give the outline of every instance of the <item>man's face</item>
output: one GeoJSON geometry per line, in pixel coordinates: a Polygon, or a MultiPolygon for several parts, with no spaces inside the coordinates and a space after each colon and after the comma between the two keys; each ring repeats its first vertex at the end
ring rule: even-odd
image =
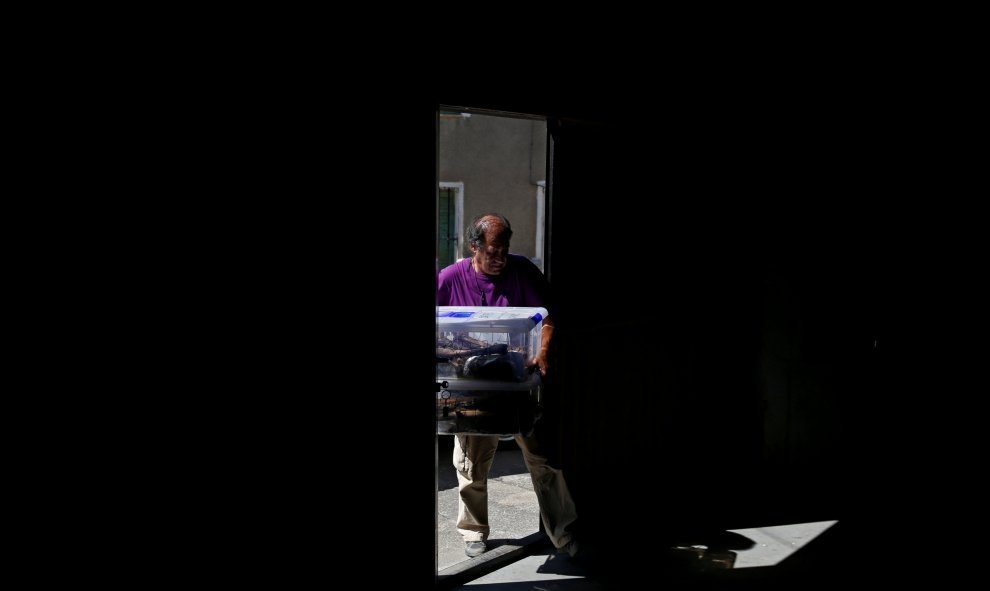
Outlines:
{"type": "Polygon", "coordinates": [[[501,236],[501,228],[494,228],[485,233],[485,243],[475,249],[476,257],[480,269],[483,273],[491,275],[497,275],[501,273],[507,261],[507,254],[509,250],[509,240],[505,239],[501,236]]]}

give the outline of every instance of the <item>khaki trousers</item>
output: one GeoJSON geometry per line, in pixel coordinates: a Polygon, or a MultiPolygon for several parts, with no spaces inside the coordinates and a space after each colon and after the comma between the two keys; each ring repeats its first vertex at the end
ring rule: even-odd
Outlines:
{"type": "MultiPolygon", "coordinates": [[[[499,439],[496,435],[475,435],[455,434],[453,461],[459,484],[459,495],[457,529],[465,541],[486,541],[490,531],[488,520],[487,476],[493,462],[499,439]]],[[[532,479],[545,531],[556,548],[561,548],[572,540],[572,533],[566,529],[577,519],[576,509],[567,487],[562,471],[548,466],[546,456],[540,455],[536,438],[516,435],[515,440],[521,450],[532,479]]]]}

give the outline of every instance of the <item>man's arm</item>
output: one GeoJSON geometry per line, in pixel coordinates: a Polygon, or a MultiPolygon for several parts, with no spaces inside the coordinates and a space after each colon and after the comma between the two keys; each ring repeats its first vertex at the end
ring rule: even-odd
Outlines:
{"type": "Polygon", "coordinates": [[[541,334],[541,343],[537,353],[530,365],[533,367],[538,367],[542,377],[547,375],[548,367],[548,353],[554,330],[554,323],[552,317],[548,315],[543,320],[543,324],[541,334]]]}

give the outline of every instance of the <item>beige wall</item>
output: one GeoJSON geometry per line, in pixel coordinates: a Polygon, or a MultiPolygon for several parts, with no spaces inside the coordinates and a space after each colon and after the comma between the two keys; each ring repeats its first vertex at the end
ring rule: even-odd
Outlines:
{"type": "MultiPolygon", "coordinates": [[[[464,184],[463,225],[458,229],[462,237],[466,226],[476,215],[490,211],[500,212],[510,220],[514,233],[510,251],[533,258],[536,254],[537,183],[546,179],[547,128],[545,121],[472,114],[468,117],[441,114],[439,122],[439,181],[444,182],[459,182],[464,184]]],[[[459,254],[465,257],[470,251],[459,254]]]]}

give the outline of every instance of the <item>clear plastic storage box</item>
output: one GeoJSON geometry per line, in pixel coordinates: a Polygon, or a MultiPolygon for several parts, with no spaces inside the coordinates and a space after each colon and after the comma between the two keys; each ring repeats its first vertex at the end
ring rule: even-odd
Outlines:
{"type": "Polygon", "coordinates": [[[442,434],[466,433],[508,436],[531,431],[538,412],[541,386],[539,372],[526,367],[540,347],[543,320],[548,310],[538,307],[439,306],[437,310],[437,433],[442,434]]]}

